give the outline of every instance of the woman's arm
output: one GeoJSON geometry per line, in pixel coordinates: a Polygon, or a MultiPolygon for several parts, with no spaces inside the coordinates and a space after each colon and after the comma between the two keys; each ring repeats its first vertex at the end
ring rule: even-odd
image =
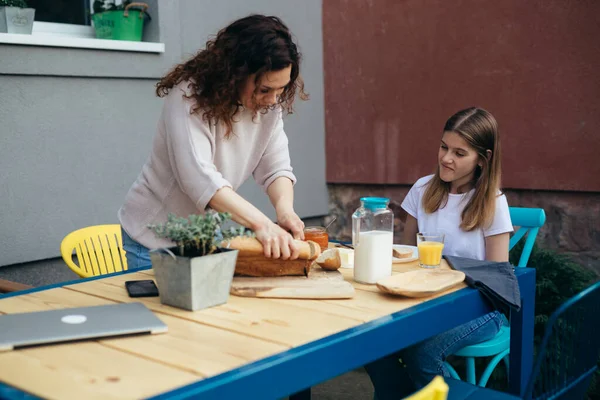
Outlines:
{"type": "Polygon", "coordinates": [[[485,258],[488,261],[505,262],[509,260],[509,249],[508,251],[510,237],[510,233],[503,233],[501,234],[493,235],[485,238],[486,253],[485,258]]]}
{"type": "Polygon", "coordinates": [[[282,176],[278,178],[269,185],[267,189],[267,193],[273,206],[275,208],[277,216],[277,220],[280,226],[291,231],[294,238],[304,240],[304,224],[295,212],[293,207],[294,197],[293,185],[291,180],[287,177],[282,176]]]}
{"type": "Polygon", "coordinates": [[[405,222],[403,235],[402,238],[402,244],[416,246],[416,235],[418,232],[418,224],[416,218],[408,214],[405,222]]]}
{"type": "Polygon", "coordinates": [[[253,174],[256,183],[261,186],[268,195],[272,204],[276,211],[278,224],[282,227],[292,232],[293,236],[297,239],[304,239],[304,224],[297,215],[294,210],[293,204],[294,196],[293,185],[297,179],[292,172],[287,136],[283,129],[283,123],[281,109],[276,114],[277,123],[267,146],[253,174]]]}
{"type": "Polygon", "coordinates": [[[228,212],[232,215],[232,219],[236,222],[254,231],[258,240],[263,244],[265,257],[269,257],[287,259],[296,259],[298,256],[298,250],[294,243],[291,235],[283,229],[275,224],[265,215],[253,205],[239,195],[229,187],[223,187],[216,192],[209,202],[209,206],[213,209],[219,212],[228,212]]]}

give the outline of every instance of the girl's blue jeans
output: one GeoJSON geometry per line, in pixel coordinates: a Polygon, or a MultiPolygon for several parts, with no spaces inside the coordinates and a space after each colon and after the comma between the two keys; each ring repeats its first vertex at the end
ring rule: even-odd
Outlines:
{"type": "Polygon", "coordinates": [[[151,266],[151,262],[149,254],[149,249],[134,240],[121,228],[123,244],[123,248],[126,252],[126,256],[128,267],[128,269],[134,269],[151,266]]]}
{"type": "Polygon", "coordinates": [[[447,378],[451,378],[450,374],[444,363],[447,357],[464,347],[491,339],[498,333],[503,323],[502,313],[495,311],[474,320],[445,332],[398,352],[366,365],[365,366],[374,386],[377,400],[397,399],[405,397],[427,385],[437,374],[447,378]],[[402,364],[398,360],[402,358],[402,364]]]}

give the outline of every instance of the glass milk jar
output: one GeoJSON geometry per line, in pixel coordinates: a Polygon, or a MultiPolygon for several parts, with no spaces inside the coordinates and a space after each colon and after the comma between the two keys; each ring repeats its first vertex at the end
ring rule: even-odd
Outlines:
{"type": "Polygon", "coordinates": [[[364,197],[360,199],[361,205],[352,216],[352,238],[354,250],[354,280],[361,283],[374,284],[380,279],[390,276],[392,271],[393,231],[393,212],[387,207],[390,199],[375,197],[364,197]]]}

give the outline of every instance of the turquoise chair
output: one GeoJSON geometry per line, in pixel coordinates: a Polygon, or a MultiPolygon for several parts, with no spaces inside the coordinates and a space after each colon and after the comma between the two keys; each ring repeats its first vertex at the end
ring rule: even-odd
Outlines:
{"type": "MultiPolygon", "coordinates": [[[[466,357],[466,381],[474,385],[485,387],[495,367],[503,360],[508,370],[508,356],[510,349],[510,328],[507,326],[503,326],[498,334],[492,339],[488,341],[465,347],[454,354],[454,356],[466,357]],[[475,361],[475,357],[493,357],[483,372],[478,383],[476,378],[475,361]]],[[[510,215],[513,226],[519,227],[510,240],[508,249],[512,249],[522,238],[526,236],[523,250],[518,263],[517,267],[526,267],[529,258],[538,233],[540,228],[544,225],[546,218],[544,210],[540,208],[531,208],[509,207],[510,215]]],[[[453,378],[460,380],[459,376],[449,363],[446,364],[453,378]]]]}

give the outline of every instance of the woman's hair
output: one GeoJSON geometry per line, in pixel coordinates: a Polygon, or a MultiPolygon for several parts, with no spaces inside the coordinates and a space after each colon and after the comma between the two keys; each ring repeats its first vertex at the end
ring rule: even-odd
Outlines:
{"type": "MultiPolygon", "coordinates": [[[[464,208],[461,217],[461,228],[465,231],[471,231],[477,228],[489,226],[493,220],[495,212],[496,197],[500,188],[501,172],[501,152],[497,120],[487,111],[480,108],[472,107],[458,112],[449,118],[444,127],[444,132],[454,132],[466,141],[478,154],[478,164],[475,168],[475,172],[473,180],[474,194],[464,208]],[[491,150],[491,157],[486,151],[491,150]]],[[[423,197],[423,208],[428,213],[432,213],[446,205],[451,184],[443,181],[440,177],[438,164],[435,175],[430,181],[423,197]]]]}
{"type": "Polygon", "coordinates": [[[293,112],[293,103],[297,90],[304,101],[308,97],[304,91],[304,85],[299,73],[301,56],[288,28],[279,18],[273,16],[251,15],[234,22],[217,33],[216,37],[206,42],[206,48],[184,63],[177,65],[156,84],[156,92],[159,97],[167,95],[172,88],[183,81],[189,81],[190,96],[196,103],[190,112],[195,113],[202,112],[203,118],[212,123],[223,122],[226,126],[226,138],[232,133],[234,117],[241,107],[240,96],[243,86],[250,75],[256,74],[255,82],[259,83],[263,75],[269,71],[278,71],[291,65],[291,80],[278,98],[278,104],[262,109],[263,113],[280,105],[288,114],[293,112]]]}

